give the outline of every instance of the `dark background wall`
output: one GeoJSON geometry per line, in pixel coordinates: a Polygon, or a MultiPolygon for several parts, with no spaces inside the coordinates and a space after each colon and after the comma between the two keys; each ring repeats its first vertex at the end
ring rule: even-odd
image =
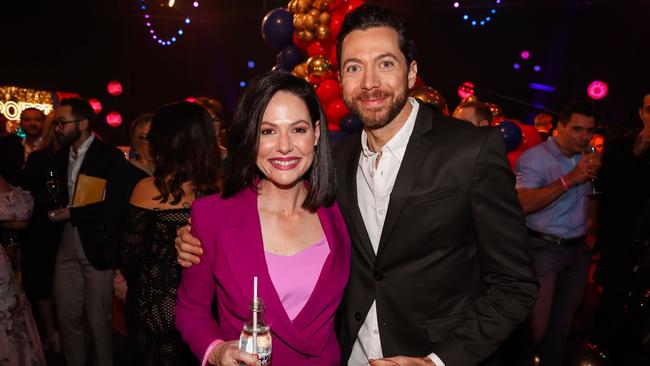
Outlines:
{"type": "MultiPolygon", "coordinates": [[[[97,131],[115,144],[125,144],[128,122],[141,112],[154,110],[163,104],[190,96],[212,96],[223,101],[230,116],[242,89],[238,84],[271,68],[275,63],[275,51],[265,45],[260,35],[260,21],[269,10],[285,5],[287,1],[227,0],[202,0],[198,10],[180,11],[188,1],[177,0],[176,10],[156,11],[159,33],[175,30],[188,13],[192,20],[181,41],[170,47],[162,47],[152,41],[147,32],[137,0],[74,0],[37,2],[22,1],[0,11],[3,46],[0,52],[0,85],[13,85],[41,89],[77,92],[86,98],[96,97],[104,104],[104,112],[116,110],[122,113],[125,122],[121,128],[111,128],[102,123],[97,131]],[[105,84],[112,79],[121,81],[125,92],[118,98],[109,97],[105,84]],[[254,59],[256,67],[250,70],[245,63],[254,59]]],[[[584,96],[587,85],[594,79],[606,80],[610,89],[609,95],[598,103],[604,123],[618,123],[635,115],[643,93],[650,91],[650,1],[560,0],[502,1],[488,26],[474,28],[461,20],[463,10],[452,9],[453,1],[437,0],[369,1],[389,7],[406,18],[418,48],[419,74],[427,84],[441,91],[452,108],[460,101],[455,89],[464,81],[471,81],[480,88],[556,111],[572,97],[584,96]],[[511,67],[523,49],[531,51],[531,57],[518,72],[511,67]],[[534,91],[527,87],[531,81],[556,87],[553,93],[534,91]],[[538,74],[531,70],[535,63],[543,69],[538,74]]],[[[500,105],[508,116],[526,120],[531,118],[535,110],[479,90],[479,98],[500,105]]],[[[459,1],[469,14],[479,16],[488,11],[496,1],[483,0],[459,1]]],[[[159,6],[160,1],[146,1],[151,6],[159,6]]]]}

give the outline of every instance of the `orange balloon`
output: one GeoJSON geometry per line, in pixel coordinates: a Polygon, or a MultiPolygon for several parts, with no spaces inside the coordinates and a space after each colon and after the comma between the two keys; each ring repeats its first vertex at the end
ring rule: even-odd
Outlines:
{"type": "Polygon", "coordinates": [[[320,41],[324,41],[328,39],[330,35],[330,31],[328,26],[326,25],[319,25],[316,29],[315,33],[318,40],[320,41]]]}
{"type": "Polygon", "coordinates": [[[315,36],[314,32],[313,32],[310,30],[305,29],[303,33],[303,37],[302,39],[307,42],[310,42],[314,40],[315,36]]]}
{"type": "Polygon", "coordinates": [[[295,29],[301,30],[305,28],[304,19],[304,15],[302,14],[295,14],[293,20],[293,24],[295,29]]]}
{"type": "Polygon", "coordinates": [[[322,12],[319,17],[319,24],[328,26],[330,21],[331,17],[330,13],[326,12],[322,12]]]}
{"type": "Polygon", "coordinates": [[[431,104],[441,111],[445,115],[449,115],[448,107],[445,99],[440,92],[435,89],[428,86],[423,86],[414,88],[409,91],[409,95],[427,104],[431,104]]]}
{"type": "Polygon", "coordinates": [[[321,77],[328,73],[332,71],[332,67],[331,64],[325,56],[321,55],[311,56],[307,61],[307,74],[310,76],[321,77]]]}
{"type": "Polygon", "coordinates": [[[311,1],[309,0],[297,0],[296,9],[297,12],[302,13],[306,13],[309,9],[311,5],[311,1]]]}

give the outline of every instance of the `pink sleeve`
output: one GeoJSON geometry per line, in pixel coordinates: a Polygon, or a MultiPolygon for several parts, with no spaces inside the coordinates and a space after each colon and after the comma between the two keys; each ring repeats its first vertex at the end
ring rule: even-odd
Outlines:
{"type": "Polygon", "coordinates": [[[203,359],[209,347],[213,344],[215,340],[222,339],[217,323],[211,313],[211,304],[215,290],[212,274],[214,253],[214,244],[210,240],[210,236],[203,235],[211,229],[208,225],[209,216],[204,208],[210,205],[201,205],[201,199],[195,203],[192,209],[192,234],[200,240],[204,251],[200,263],[184,269],[181,278],[175,312],[176,316],[175,325],[192,351],[199,359],[203,359]]]}
{"type": "Polygon", "coordinates": [[[202,361],[201,366],[205,366],[209,365],[208,360],[210,355],[212,351],[218,344],[223,343],[223,340],[217,339],[218,340],[214,340],[208,347],[206,351],[202,361]]]}

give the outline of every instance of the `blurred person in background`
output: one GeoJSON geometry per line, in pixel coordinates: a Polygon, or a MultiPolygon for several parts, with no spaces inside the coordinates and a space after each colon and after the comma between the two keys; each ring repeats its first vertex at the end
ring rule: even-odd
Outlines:
{"type": "Polygon", "coordinates": [[[220,164],[212,118],[204,108],[190,102],[180,102],[165,106],[154,114],[148,137],[149,145],[155,164],[153,176],[141,180],[135,187],[130,199],[126,221],[121,267],[129,287],[126,296],[126,312],[128,321],[128,336],[136,354],[130,362],[134,365],[194,365],[196,361],[174,325],[176,296],[181,274],[181,267],[176,261],[174,242],[177,228],[186,224],[193,201],[201,195],[218,192],[218,171],[220,164]]]}

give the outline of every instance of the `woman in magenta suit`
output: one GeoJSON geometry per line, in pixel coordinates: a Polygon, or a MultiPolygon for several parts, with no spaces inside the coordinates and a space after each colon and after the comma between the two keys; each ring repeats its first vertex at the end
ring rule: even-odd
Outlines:
{"type": "Polygon", "coordinates": [[[259,296],[265,303],[265,312],[273,337],[272,362],[274,366],[291,365],[340,365],[340,352],[334,329],[334,316],[348,279],[350,263],[349,237],[338,207],[334,202],[335,182],[325,119],[313,89],[303,80],[289,74],[274,73],[263,76],[250,85],[240,101],[229,136],[230,154],[225,170],[223,193],[196,200],[192,208],[192,233],[201,241],[204,253],[199,264],[183,271],[176,309],[176,326],[192,350],[203,363],[221,366],[238,364],[256,365],[255,357],[238,349],[238,340],[253,297],[253,276],[259,277],[259,296]],[[217,319],[212,316],[211,305],[216,293],[217,319]]]}

